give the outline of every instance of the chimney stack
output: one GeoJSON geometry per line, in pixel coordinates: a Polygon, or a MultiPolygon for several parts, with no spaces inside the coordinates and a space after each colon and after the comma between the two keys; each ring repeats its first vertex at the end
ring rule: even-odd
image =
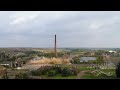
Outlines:
{"type": "Polygon", "coordinates": [[[55,49],[55,57],[57,57],[57,53],[56,46],[56,34],[55,37],[55,46],[54,51],[55,49]]]}

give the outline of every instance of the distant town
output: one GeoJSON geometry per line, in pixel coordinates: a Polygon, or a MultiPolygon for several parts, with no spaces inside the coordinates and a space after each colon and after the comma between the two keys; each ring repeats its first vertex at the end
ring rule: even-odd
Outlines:
{"type": "Polygon", "coordinates": [[[117,65],[119,64],[120,60],[120,49],[112,48],[99,49],[95,48],[57,48],[56,38],[56,34],[55,37],[55,44],[54,48],[46,48],[48,49],[42,48],[0,48],[0,78],[3,79],[116,79],[120,77],[117,77],[117,65]]]}

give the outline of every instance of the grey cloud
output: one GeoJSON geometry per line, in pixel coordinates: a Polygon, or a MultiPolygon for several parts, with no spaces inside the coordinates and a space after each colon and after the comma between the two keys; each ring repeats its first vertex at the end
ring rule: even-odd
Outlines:
{"type": "Polygon", "coordinates": [[[1,43],[0,47],[11,47],[9,46],[16,47],[53,47],[54,45],[54,34],[57,34],[57,43],[59,47],[120,47],[120,45],[119,38],[120,38],[119,34],[120,30],[119,31],[120,25],[120,12],[110,11],[80,11],[82,12],[76,11],[64,11],[60,12],[60,11],[37,12],[38,11],[30,12],[26,11],[26,12],[5,11],[1,11],[0,14],[0,39],[1,43]],[[10,22],[14,22],[15,18],[19,20],[20,17],[22,17],[25,19],[15,24],[10,24],[10,22]],[[14,19],[10,17],[15,17],[14,19]],[[29,16],[30,18],[27,17],[29,16]]]}

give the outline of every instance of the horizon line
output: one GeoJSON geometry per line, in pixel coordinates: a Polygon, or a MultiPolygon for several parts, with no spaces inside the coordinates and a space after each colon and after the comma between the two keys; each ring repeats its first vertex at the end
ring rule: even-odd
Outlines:
{"type": "MultiPolygon", "coordinates": [[[[120,47],[60,47],[56,49],[63,48],[120,48],[120,47]]],[[[0,47],[1,48],[53,48],[54,50],[54,47],[0,47]]]]}

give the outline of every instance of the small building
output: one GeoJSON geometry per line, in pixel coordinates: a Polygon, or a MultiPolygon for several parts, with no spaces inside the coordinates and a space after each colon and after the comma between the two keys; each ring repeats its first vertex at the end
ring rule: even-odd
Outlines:
{"type": "Polygon", "coordinates": [[[23,66],[26,62],[26,60],[18,59],[16,60],[15,60],[14,64],[15,62],[15,67],[19,67],[23,66]]]}
{"type": "Polygon", "coordinates": [[[109,53],[117,53],[117,51],[109,51],[109,53]]]}
{"type": "Polygon", "coordinates": [[[13,66],[13,62],[9,61],[3,61],[5,62],[1,62],[0,65],[3,66],[8,67],[12,67],[13,66]]]}
{"type": "Polygon", "coordinates": [[[97,58],[95,57],[81,57],[80,60],[80,62],[87,62],[97,60],[97,58]]]}
{"type": "Polygon", "coordinates": [[[25,62],[21,60],[17,60],[15,61],[6,61],[0,62],[0,65],[6,67],[10,67],[14,68],[21,67],[24,63],[25,62]]]}

